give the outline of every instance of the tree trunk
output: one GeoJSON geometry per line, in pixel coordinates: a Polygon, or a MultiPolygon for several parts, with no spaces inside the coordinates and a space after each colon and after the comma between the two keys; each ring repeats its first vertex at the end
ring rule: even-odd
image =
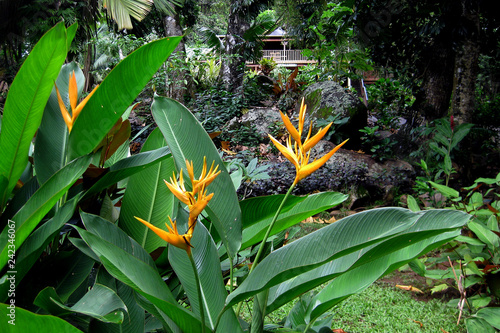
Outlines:
{"type": "MultiPolygon", "coordinates": [[[[184,103],[184,97],[187,87],[187,75],[185,67],[185,46],[184,39],[182,39],[176,48],[169,57],[169,61],[174,62],[174,67],[168,68],[166,70],[166,88],[167,96],[180,102],[180,103],[184,103]]],[[[181,36],[183,33],[181,26],[180,28],[178,13],[174,17],[168,16],[164,18],[165,30],[167,36],[181,36]]]]}
{"type": "Polygon", "coordinates": [[[240,52],[241,46],[244,42],[243,37],[244,32],[249,29],[249,23],[245,21],[241,12],[233,9],[230,14],[228,21],[228,25],[227,34],[224,41],[224,49],[226,57],[223,61],[220,72],[221,79],[227,91],[237,92],[242,87],[246,60],[240,52]]]}
{"type": "Polygon", "coordinates": [[[84,92],[88,92],[91,90],[93,83],[93,78],[90,72],[92,65],[94,57],[94,50],[93,45],[92,43],[88,43],[87,47],[87,51],[85,55],[84,65],[83,68],[83,72],[85,80],[84,92]]]}
{"type": "Polygon", "coordinates": [[[453,87],[454,53],[450,46],[436,40],[436,44],[429,50],[427,66],[423,74],[421,89],[416,93],[416,100],[413,106],[420,114],[424,115],[427,120],[432,120],[444,117],[448,112],[450,104],[450,99],[453,87]]]}
{"type": "Polygon", "coordinates": [[[455,72],[453,89],[452,106],[453,114],[458,123],[473,122],[472,116],[475,109],[475,94],[476,82],[478,71],[478,61],[480,53],[479,36],[479,16],[473,4],[470,4],[467,0],[462,0],[462,16],[467,24],[467,30],[468,34],[464,40],[457,53],[455,63],[455,72]]]}

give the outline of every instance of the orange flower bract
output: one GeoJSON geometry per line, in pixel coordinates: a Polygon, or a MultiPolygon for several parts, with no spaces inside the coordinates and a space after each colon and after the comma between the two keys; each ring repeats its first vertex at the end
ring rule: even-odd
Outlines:
{"type": "Polygon", "coordinates": [[[186,160],[187,170],[191,183],[192,187],[191,191],[186,190],[181,169],[178,182],[175,173],[170,178],[170,182],[164,181],[169,190],[182,202],[187,205],[189,211],[188,228],[185,234],[181,235],[178,233],[176,223],[169,218],[172,227],[166,224],[168,231],[159,228],[142,219],[134,217],[144,224],[164,240],[172,245],[185,250],[189,255],[191,252],[191,240],[198,218],[214,195],[213,193],[207,195],[206,187],[219,175],[218,166],[214,168],[214,162],[207,173],[206,158],[203,159],[203,168],[200,177],[196,180],[194,176],[193,163],[186,160]]]}
{"type": "Polygon", "coordinates": [[[58,101],[62,116],[68,128],[68,131],[71,132],[73,126],[76,119],[90,98],[96,90],[98,86],[97,86],[86,96],[84,100],[77,105],[78,93],[76,77],[74,70],[69,76],[68,93],[70,104],[71,112],[71,116],[66,108],[65,104],[61,96],[58,88],[56,84],[55,85],[58,101]]]}
{"type": "Polygon", "coordinates": [[[310,151],[327,133],[332,123],[321,129],[311,138],[312,124],[310,124],[308,133],[306,139],[302,143],[302,134],[305,120],[306,106],[303,99],[300,107],[299,116],[298,129],[294,127],[288,116],[279,111],[284,124],[289,134],[289,136],[286,142],[286,146],[282,144],[269,134],[270,139],[277,148],[296,168],[296,176],[293,185],[295,185],[301,180],[308,176],[325,164],[336,151],[349,140],[346,140],[337,146],[324,156],[311,162],[310,161],[310,151]],[[294,141],[292,144],[292,138],[294,141]]]}

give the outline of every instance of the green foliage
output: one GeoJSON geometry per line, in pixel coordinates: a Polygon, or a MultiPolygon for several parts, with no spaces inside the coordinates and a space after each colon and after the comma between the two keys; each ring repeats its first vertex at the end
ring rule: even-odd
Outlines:
{"type": "Polygon", "coordinates": [[[308,16],[301,15],[304,21],[299,28],[306,30],[299,34],[291,34],[300,38],[301,34],[305,34],[308,38],[306,40],[310,47],[304,47],[303,55],[318,62],[316,71],[316,75],[322,80],[333,80],[340,83],[345,83],[347,78],[355,79],[359,78],[363,71],[372,70],[367,51],[354,42],[354,31],[351,16],[353,12],[350,4],[331,2],[326,2],[318,5],[315,11],[308,10],[308,16]]]}
{"type": "Polygon", "coordinates": [[[467,225],[467,229],[451,243],[453,254],[448,253],[439,258],[423,262],[430,266],[437,263],[454,261],[459,264],[440,272],[435,270],[427,269],[424,264],[416,262],[412,267],[417,273],[430,279],[436,279],[442,283],[434,288],[435,292],[449,287],[442,279],[451,278],[455,275],[460,275],[460,280],[455,276],[456,288],[460,291],[462,299],[449,302],[453,304],[458,303],[460,307],[464,308],[463,300],[467,297],[467,307],[471,312],[481,308],[474,316],[466,319],[467,328],[478,325],[483,331],[491,330],[491,326],[498,328],[496,323],[488,317],[483,320],[479,320],[481,311],[485,313],[491,311],[484,307],[500,299],[500,288],[498,282],[500,274],[500,202],[499,198],[500,180],[500,174],[495,178],[478,178],[473,185],[463,189],[462,193],[446,186],[432,182],[428,182],[446,198],[446,204],[454,209],[466,212],[474,217],[467,225]]]}
{"type": "Polygon", "coordinates": [[[273,58],[267,59],[269,58],[262,58],[259,62],[260,67],[260,71],[265,75],[268,75],[276,68],[277,64],[274,60],[273,58]]]}
{"type": "Polygon", "coordinates": [[[364,134],[361,138],[365,147],[371,152],[373,157],[381,161],[389,159],[394,157],[394,152],[393,148],[398,143],[389,137],[380,138],[379,130],[379,126],[369,127],[367,126],[363,129],[358,130],[364,134]]]}
{"type": "MultiPolygon", "coordinates": [[[[67,90],[73,112],[82,78],[75,70],[76,84],[63,84],[74,63],[61,67],[76,27],[65,28],[62,22],[48,32],[33,49],[15,80],[7,99],[0,139],[0,146],[5,155],[0,166],[1,213],[0,262],[3,274],[0,281],[2,315],[14,301],[22,327],[31,332],[34,322],[41,333],[59,331],[76,332],[75,326],[86,332],[142,332],[148,330],[183,332],[243,332],[249,324],[241,323],[233,306],[250,298],[255,301],[252,332],[263,331],[263,314],[272,312],[315,287],[330,282],[303,311],[306,330],[330,308],[363,289],[385,274],[459,235],[460,229],[469,219],[469,215],[455,210],[434,210],[415,213],[401,208],[376,209],[350,216],[284,246],[288,229],[309,217],[341,204],[348,197],[338,192],[322,192],[304,196],[283,195],[262,196],[239,201],[234,185],[239,177],[230,175],[209,135],[191,112],[179,102],[155,95],[151,110],[159,129],[151,133],[141,153],[128,158],[127,137],[119,148],[110,146],[118,126],[138,95],[176,47],[181,37],[170,37],[147,43],[118,63],[91,96],[68,131],[54,131],[55,140],[35,141],[34,151],[41,149],[37,145],[56,150],[62,159],[53,166],[37,166],[47,180],[37,179],[29,158],[32,137],[39,128],[45,112],[51,115],[56,129],[61,122],[49,100],[56,80],[67,90]],[[133,217],[141,215],[163,230],[162,236],[180,249],[160,241],[133,217]],[[173,194],[160,184],[173,173],[171,183],[182,170],[184,179],[173,194]],[[197,184],[192,176],[207,165],[213,163],[221,173],[207,181],[205,168],[197,184]],[[179,242],[166,237],[163,223],[170,218],[176,220],[168,234],[179,242]],[[189,221],[193,207],[196,212],[196,221],[189,221]],[[23,118],[26,126],[20,126],[15,117],[23,118]],[[117,151],[111,156],[101,150],[117,151]]],[[[254,159],[245,167],[246,179],[266,178],[254,159]]],[[[2,332],[9,324],[5,320],[0,322],[2,332]]],[[[38,157],[35,163],[48,163],[38,157]]],[[[51,127],[48,120],[42,127],[51,127]]],[[[482,321],[489,313],[482,313],[482,321]]]]}
{"type": "Polygon", "coordinates": [[[222,130],[225,124],[234,117],[241,115],[241,111],[244,106],[242,97],[240,96],[224,90],[221,86],[214,86],[207,90],[197,93],[195,99],[188,104],[191,108],[192,112],[203,125],[207,132],[211,133],[222,130]]]}
{"type": "Polygon", "coordinates": [[[391,79],[380,78],[373,84],[367,86],[368,103],[368,107],[371,113],[377,117],[377,125],[385,129],[399,129],[399,124],[398,117],[407,114],[415,99],[409,89],[398,81],[391,79]]]}
{"type": "MultiPolygon", "coordinates": [[[[151,33],[145,37],[138,37],[133,34],[122,33],[118,33],[111,31],[107,24],[102,24],[98,27],[96,36],[89,41],[95,48],[95,60],[92,66],[92,73],[96,78],[96,82],[101,82],[106,75],[123,59],[135,50],[148,42],[158,39],[158,37],[155,33],[151,33]]],[[[83,58],[79,61],[84,62],[83,58]]]]}
{"type": "Polygon", "coordinates": [[[199,90],[204,90],[217,85],[222,62],[220,57],[216,57],[214,54],[208,53],[204,54],[198,49],[194,49],[193,54],[189,56],[187,60],[189,64],[189,70],[191,75],[199,90]]]}
{"type": "Polygon", "coordinates": [[[233,93],[224,89],[221,85],[214,85],[205,90],[201,90],[195,94],[194,99],[190,100],[187,104],[208,133],[212,133],[222,131],[221,139],[236,144],[254,146],[260,143],[260,139],[252,128],[243,127],[237,130],[229,130],[226,126],[231,119],[242,115],[244,110],[251,106],[259,105],[262,100],[267,96],[264,92],[262,87],[257,81],[257,77],[245,76],[244,89],[243,93],[233,93]]]}
{"type": "Polygon", "coordinates": [[[442,178],[444,173],[444,181],[447,186],[454,169],[452,163],[453,152],[457,150],[459,144],[469,132],[474,125],[465,123],[456,125],[454,123],[453,117],[447,119],[445,118],[436,120],[433,125],[423,130],[421,135],[429,135],[432,137],[427,142],[426,147],[431,148],[427,152],[428,156],[426,156],[425,163],[420,163],[423,168],[428,178],[433,175],[435,181],[442,178]]]}

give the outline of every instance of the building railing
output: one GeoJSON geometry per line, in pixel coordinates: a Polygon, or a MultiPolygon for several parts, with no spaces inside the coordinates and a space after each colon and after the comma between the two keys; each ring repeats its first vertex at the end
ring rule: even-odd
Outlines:
{"type": "Polygon", "coordinates": [[[305,57],[301,54],[301,50],[263,50],[263,58],[272,59],[278,64],[289,64],[293,63],[294,64],[315,63],[315,60],[310,60],[305,57]]]}

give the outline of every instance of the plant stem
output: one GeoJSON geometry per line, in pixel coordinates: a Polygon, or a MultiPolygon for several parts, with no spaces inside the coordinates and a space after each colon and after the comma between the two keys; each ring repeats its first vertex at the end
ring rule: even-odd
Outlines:
{"type": "MultiPolygon", "coordinates": [[[[292,191],[294,187],[294,183],[288,190],[278,208],[271,222],[261,243],[258,251],[254,261],[250,269],[249,274],[252,272],[257,265],[262,254],[265,244],[270,233],[273,228],[276,221],[284,205],[292,191]]],[[[238,317],[241,309],[242,303],[241,301],[238,305],[236,312],[236,314],[238,317]]]]}
{"type": "Polygon", "coordinates": [[[310,321],[306,326],[303,332],[303,333],[307,333],[313,323],[313,321],[310,321]]]}
{"type": "MultiPolygon", "coordinates": [[[[451,155],[451,147],[453,139],[453,135],[454,133],[452,129],[452,134],[450,138],[448,147],[447,148],[447,155],[450,156],[450,159],[451,162],[451,158],[450,153],[451,155]]],[[[446,173],[445,186],[448,186],[449,180],[451,175],[451,171],[453,170],[447,170],[444,172],[446,173]]],[[[453,169],[453,167],[451,168],[453,169]]]]}
{"type": "MultiPolygon", "coordinates": [[[[66,191],[55,206],[55,212],[56,212],[64,205],[67,200],[68,195],[68,191],[66,191]]],[[[66,132],[66,136],[64,148],[64,164],[62,167],[62,168],[68,164],[68,149],[66,144],[68,137],[68,132],[66,132]]]]}
{"type": "Polygon", "coordinates": [[[262,254],[265,244],[270,233],[273,228],[276,221],[285,203],[292,191],[294,187],[294,185],[292,185],[287,192],[281,203],[272,220],[261,243],[258,251],[249,273],[250,274],[254,269],[257,265],[262,254]]]}
{"type": "Polygon", "coordinates": [[[200,310],[200,317],[202,324],[202,333],[205,333],[205,319],[203,299],[202,299],[200,283],[199,277],[194,259],[191,252],[188,252],[188,256],[190,260],[195,278],[196,287],[197,287],[198,298],[200,310]]]}
{"type": "Polygon", "coordinates": [[[230,269],[230,287],[229,285],[230,293],[234,292],[233,291],[233,258],[231,256],[227,256],[229,257],[230,269]]]}

